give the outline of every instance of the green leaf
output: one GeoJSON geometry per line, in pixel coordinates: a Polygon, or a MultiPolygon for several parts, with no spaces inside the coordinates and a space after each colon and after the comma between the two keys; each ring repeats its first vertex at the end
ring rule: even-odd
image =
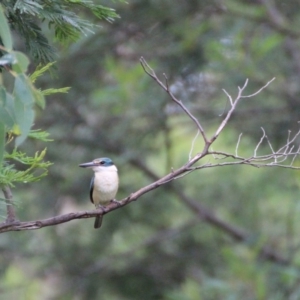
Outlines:
{"type": "Polygon", "coordinates": [[[31,126],[33,125],[34,117],[34,111],[32,107],[26,107],[22,101],[19,100],[21,99],[16,98],[15,101],[15,110],[17,121],[17,125],[18,123],[21,133],[21,135],[16,138],[15,143],[16,147],[18,147],[27,137],[30,131],[31,126]]]}
{"type": "Polygon", "coordinates": [[[4,87],[2,86],[0,86],[0,99],[1,103],[6,104],[6,91],[4,87]]]}
{"type": "Polygon", "coordinates": [[[12,53],[15,57],[15,63],[13,65],[13,70],[18,73],[25,73],[27,70],[29,63],[29,59],[23,53],[16,51],[12,52],[12,53]]]}
{"type": "Polygon", "coordinates": [[[4,154],[5,142],[5,127],[4,123],[0,122],[0,168],[2,167],[2,163],[4,154]]]}
{"type": "Polygon", "coordinates": [[[39,140],[46,142],[49,142],[54,140],[52,139],[47,138],[49,137],[49,133],[45,131],[40,130],[42,129],[37,129],[35,130],[30,130],[30,132],[28,136],[28,137],[39,140]]]}
{"type": "Polygon", "coordinates": [[[35,102],[40,108],[44,109],[45,107],[45,100],[43,92],[39,90],[35,89],[33,89],[33,91],[35,102]]]}
{"type": "Polygon", "coordinates": [[[1,122],[5,124],[9,129],[12,128],[15,122],[14,110],[14,106],[13,99],[11,95],[7,93],[4,87],[0,87],[0,118],[1,122]]]}
{"type": "Polygon", "coordinates": [[[12,50],[12,38],[11,36],[9,27],[5,16],[4,13],[2,6],[0,4],[0,36],[3,42],[4,47],[8,50],[12,50]]]}
{"type": "Polygon", "coordinates": [[[42,91],[42,94],[45,96],[57,93],[68,93],[68,91],[69,91],[71,87],[65,87],[63,88],[53,88],[47,89],[42,91]]]}
{"type": "Polygon", "coordinates": [[[28,156],[23,152],[18,151],[15,149],[10,153],[5,153],[3,158],[7,161],[16,161],[23,165],[23,171],[19,171],[15,169],[14,164],[11,162],[8,164],[3,165],[2,169],[0,169],[0,185],[5,185],[14,186],[14,183],[22,182],[23,183],[34,182],[39,180],[43,177],[47,175],[47,169],[52,163],[43,160],[46,153],[46,149],[40,152],[36,152],[33,157],[28,156]],[[39,169],[38,173],[34,172],[39,169]]]}
{"type": "Polygon", "coordinates": [[[29,77],[32,83],[34,83],[38,77],[39,77],[44,73],[50,69],[56,62],[51,62],[49,63],[44,66],[39,65],[36,69],[29,77]]]}
{"type": "Polygon", "coordinates": [[[19,127],[21,135],[16,138],[15,142],[17,147],[25,140],[29,133],[34,120],[34,113],[33,106],[35,98],[32,87],[30,82],[26,76],[21,74],[16,77],[14,90],[15,100],[15,107],[16,123],[19,127]]]}
{"type": "Polygon", "coordinates": [[[25,105],[29,105],[33,104],[34,100],[34,96],[32,92],[32,89],[31,84],[27,77],[23,74],[21,74],[17,76],[15,80],[14,92],[15,96],[21,100],[24,104],[25,105]]]}

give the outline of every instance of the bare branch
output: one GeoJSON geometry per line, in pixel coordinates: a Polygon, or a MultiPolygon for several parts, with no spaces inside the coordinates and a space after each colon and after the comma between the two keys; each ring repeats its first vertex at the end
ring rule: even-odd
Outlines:
{"type": "Polygon", "coordinates": [[[299,130],[290,141],[290,130],[288,134],[288,139],[286,144],[279,149],[278,152],[282,152],[284,149],[284,153],[286,152],[289,147],[297,138],[300,134],[300,128],[299,130]]]}
{"type": "MultiPolygon", "coordinates": [[[[248,81],[248,78],[245,82],[244,86],[242,88],[238,87],[239,91],[237,96],[235,100],[233,101],[230,95],[229,99],[231,104],[231,107],[226,116],[213,136],[210,141],[211,144],[215,141],[228,122],[238,103],[241,98],[243,92],[247,85],[248,81]]],[[[228,95],[229,97],[229,94],[224,90],[227,96],[228,95]]]]}
{"type": "Polygon", "coordinates": [[[236,147],[235,152],[235,156],[238,156],[238,150],[242,135],[244,134],[240,133],[236,147]]]}
{"type": "MultiPolygon", "coordinates": [[[[275,153],[275,152],[271,143],[267,135],[266,134],[266,139],[271,150],[274,155],[275,153]]],[[[275,159],[276,161],[276,157],[275,155],[275,159]]]]}
{"type": "Polygon", "coordinates": [[[276,79],[275,77],[273,78],[269,81],[261,88],[256,92],[252,94],[244,96],[241,96],[241,98],[249,98],[253,97],[257,95],[263,90],[267,87],[268,87],[268,85],[276,79]]]}
{"type": "Polygon", "coordinates": [[[207,142],[207,138],[203,128],[199,121],[197,119],[187,108],[182,102],[182,101],[177,99],[170,90],[167,78],[165,74],[164,75],[164,76],[166,80],[166,85],[163,84],[159,79],[152,68],[151,68],[143,57],[140,57],[140,62],[145,72],[161,86],[168,94],[175,103],[181,107],[181,108],[189,117],[196,125],[201,134],[203,139],[206,144],[207,142]]]}
{"type": "Polygon", "coordinates": [[[261,127],[261,128],[263,132],[263,134],[261,138],[254,151],[254,157],[258,156],[257,155],[257,152],[263,141],[266,136],[265,131],[263,127],[261,127]]]}
{"type": "Polygon", "coordinates": [[[249,82],[248,77],[245,82],[243,87],[241,88],[238,86],[239,93],[242,94],[242,93],[247,86],[248,84],[248,80],[249,82]]]}
{"type": "Polygon", "coordinates": [[[232,108],[233,105],[233,100],[230,94],[224,89],[222,89],[223,91],[227,96],[231,105],[232,108]]]}
{"type": "Polygon", "coordinates": [[[300,167],[291,166],[289,165],[279,164],[281,163],[274,164],[273,162],[265,164],[255,162],[245,159],[245,160],[233,162],[226,162],[215,164],[209,163],[211,164],[206,164],[199,166],[194,167],[190,167],[189,170],[192,171],[208,168],[221,167],[228,166],[243,165],[247,165],[252,166],[257,168],[276,167],[285,168],[295,170],[300,170],[300,167]]]}
{"type": "Polygon", "coordinates": [[[167,77],[165,73],[163,73],[163,75],[165,79],[166,84],[166,88],[169,92],[169,85],[167,77]]]}
{"type": "Polygon", "coordinates": [[[239,101],[243,98],[249,98],[255,96],[261,92],[264,89],[273,81],[275,80],[275,76],[274,78],[256,92],[250,95],[244,96],[242,95],[244,91],[248,84],[248,80],[247,78],[242,88],[240,87],[238,87],[238,94],[234,101],[227,91],[223,89],[223,90],[229,99],[231,106],[231,108],[217,130],[214,135],[210,141],[210,143],[213,143],[217,138],[221,132],[227,124],[239,101]]]}
{"type": "Polygon", "coordinates": [[[299,153],[300,149],[300,146],[299,146],[297,151],[296,154],[295,153],[290,164],[290,167],[292,167],[296,158],[299,154],[300,152],[299,153]]]}
{"type": "MultiPolygon", "coordinates": [[[[187,169],[181,173],[173,177],[174,178],[169,178],[166,182],[182,176],[189,168],[193,169],[192,166],[199,160],[203,157],[207,155],[213,155],[218,152],[210,151],[209,153],[209,149],[213,143],[218,137],[227,124],[232,114],[235,110],[238,103],[242,98],[249,98],[257,95],[271,83],[275,78],[272,79],[256,92],[250,95],[243,96],[243,93],[246,88],[248,84],[248,79],[246,79],[244,84],[242,87],[238,87],[238,94],[234,100],[228,92],[224,88],[223,90],[229,100],[231,106],[225,117],[214,134],[212,138],[208,140],[204,131],[199,121],[195,117],[187,108],[183,103],[174,96],[170,90],[167,77],[164,73],[163,75],[165,79],[165,84],[162,83],[157,76],[152,68],[151,68],[143,57],[141,57],[140,61],[143,68],[145,72],[159,84],[169,95],[174,102],[179,105],[182,109],[191,119],[196,124],[198,129],[202,136],[205,143],[203,150],[194,157],[192,159],[192,154],[194,146],[195,141],[198,135],[198,133],[192,142],[192,146],[189,155],[189,162],[185,166],[187,169]]],[[[255,166],[260,165],[265,161],[271,160],[270,164],[277,164],[277,158],[282,157],[281,163],[284,158],[282,153],[275,153],[271,144],[265,133],[263,128],[263,135],[260,141],[256,147],[254,151],[254,157],[257,158],[257,153],[258,149],[265,138],[266,138],[272,152],[271,157],[260,157],[259,163],[253,161],[253,158],[247,159],[238,157],[238,149],[241,138],[241,134],[239,137],[235,152],[236,155],[231,155],[231,157],[238,160],[238,163],[243,164],[247,163],[247,164],[255,166]]]]}

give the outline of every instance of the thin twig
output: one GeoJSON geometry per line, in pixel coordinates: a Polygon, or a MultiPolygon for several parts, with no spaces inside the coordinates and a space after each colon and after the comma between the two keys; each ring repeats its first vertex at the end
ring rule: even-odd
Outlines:
{"type": "Polygon", "coordinates": [[[299,146],[297,151],[295,155],[294,155],[290,164],[290,166],[293,166],[295,160],[298,155],[298,154],[300,150],[300,146],[299,146]]]}
{"type": "Polygon", "coordinates": [[[298,131],[291,140],[288,141],[285,145],[280,148],[277,152],[281,152],[282,151],[291,145],[297,138],[300,134],[300,128],[298,131]]]}
{"type": "Polygon", "coordinates": [[[242,98],[249,98],[253,97],[257,95],[263,90],[271,84],[269,83],[271,83],[276,79],[275,77],[273,78],[269,81],[262,87],[257,91],[254,93],[249,95],[243,96],[240,97],[242,98]]]}
{"type": "Polygon", "coordinates": [[[238,156],[238,150],[242,135],[244,134],[242,133],[240,133],[236,147],[235,152],[235,156],[238,156]]]}
{"type": "Polygon", "coordinates": [[[265,137],[266,136],[265,131],[263,127],[261,127],[261,129],[263,132],[263,134],[254,151],[254,155],[252,156],[256,157],[257,156],[257,152],[265,137]]]}
{"type": "MultiPolygon", "coordinates": [[[[248,79],[247,78],[244,85],[242,88],[238,87],[239,92],[235,100],[233,101],[230,96],[230,98],[229,98],[231,105],[231,107],[226,116],[221,123],[213,136],[210,141],[210,144],[212,144],[217,138],[221,132],[227,124],[238,103],[241,98],[243,92],[247,85],[248,81],[248,79]]],[[[226,92],[225,90],[226,95],[230,95],[226,92]]]]}
{"type": "Polygon", "coordinates": [[[200,132],[205,143],[207,143],[207,139],[206,135],[202,126],[198,120],[187,108],[182,102],[182,101],[177,99],[170,90],[167,78],[167,77],[164,73],[166,84],[163,84],[159,79],[152,68],[149,65],[143,57],[140,57],[140,62],[145,72],[161,86],[168,94],[175,103],[181,107],[181,108],[189,117],[196,125],[200,132]]]}
{"type": "Polygon", "coordinates": [[[266,134],[266,139],[270,148],[272,152],[272,154],[275,154],[275,152],[271,143],[267,135],[266,134]]]}
{"type": "Polygon", "coordinates": [[[233,101],[231,95],[224,89],[222,89],[223,91],[227,96],[231,105],[232,108],[233,105],[233,101]]]}

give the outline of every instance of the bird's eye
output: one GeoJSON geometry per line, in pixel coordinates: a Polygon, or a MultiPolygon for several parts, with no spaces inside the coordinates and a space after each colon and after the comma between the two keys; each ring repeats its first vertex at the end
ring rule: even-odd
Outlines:
{"type": "Polygon", "coordinates": [[[106,163],[104,161],[100,161],[101,166],[102,165],[106,163]]]}

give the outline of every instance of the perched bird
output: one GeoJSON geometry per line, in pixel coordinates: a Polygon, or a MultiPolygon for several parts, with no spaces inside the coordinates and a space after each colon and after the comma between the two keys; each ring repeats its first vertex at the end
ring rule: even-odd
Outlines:
{"type": "MultiPolygon", "coordinates": [[[[116,167],[111,159],[106,157],[102,158],[95,159],[91,162],[85,163],[78,165],[81,167],[88,168],[92,168],[94,172],[94,175],[91,181],[90,188],[90,199],[93,204],[98,208],[105,206],[111,202],[111,201],[115,201],[115,197],[117,193],[119,180],[118,177],[118,172],[116,167]]],[[[100,215],[95,218],[94,228],[98,228],[101,227],[103,215],[100,215]]]]}

